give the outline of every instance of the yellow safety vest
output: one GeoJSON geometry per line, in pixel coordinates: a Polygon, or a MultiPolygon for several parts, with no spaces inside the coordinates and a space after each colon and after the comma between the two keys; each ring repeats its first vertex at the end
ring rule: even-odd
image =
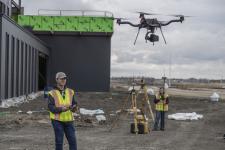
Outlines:
{"type": "Polygon", "coordinates": [[[159,101],[159,102],[155,104],[155,109],[158,111],[168,111],[168,104],[164,104],[164,102],[168,97],[168,95],[165,95],[164,99],[162,99],[162,96],[158,94],[157,96],[156,94],[156,99],[161,101],[159,101]]]}
{"type": "MultiPolygon", "coordinates": [[[[65,96],[64,100],[59,90],[55,90],[55,89],[50,91],[49,94],[50,95],[54,98],[56,108],[57,107],[64,107],[62,106],[68,107],[72,105],[72,100],[74,95],[74,91],[72,89],[66,88],[65,91],[65,96]]],[[[53,113],[50,111],[49,110],[50,114],[50,119],[61,121],[63,122],[72,121],[74,120],[73,114],[71,110],[67,110],[69,111],[58,113],[53,113]]]]}

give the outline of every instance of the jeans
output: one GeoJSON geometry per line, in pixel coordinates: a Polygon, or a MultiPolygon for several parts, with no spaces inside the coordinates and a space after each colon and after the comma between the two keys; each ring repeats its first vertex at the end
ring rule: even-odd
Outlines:
{"type": "Polygon", "coordinates": [[[165,111],[156,111],[155,121],[154,126],[154,130],[158,130],[159,124],[160,126],[160,130],[164,130],[165,126],[165,111]]]}
{"type": "Polygon", "coordinates": [[[65,134],[65,135],[69,144],[69,150],[77,150],[77,146],[75,133],[75,129],[73,123],[74,122],[63,122],[55,120],[52,120],[52,125],[54,129],[55,137],[55,150],[63,150],[63,144],[64,132],[65,134]]]}

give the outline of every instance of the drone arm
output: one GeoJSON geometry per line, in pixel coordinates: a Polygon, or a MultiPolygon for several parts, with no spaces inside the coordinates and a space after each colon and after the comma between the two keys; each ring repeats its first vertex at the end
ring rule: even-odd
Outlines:
{"type": "Polygon", "coordinates": [[[126,21],[117,20],[117,22],[119,25],[122,24],[129,24],[131,26],[136,27],[140,27],[140,24],[134,24],[130,22],[126,21]]]}
{"type": "Polygon", "coordinates": [[[172,20],[169,21],[165,23],[160,23],[161,26],[166,26],[174,22],[181,22],[182,23],[184,21],[181,17],[180,19],[172,20]]]}

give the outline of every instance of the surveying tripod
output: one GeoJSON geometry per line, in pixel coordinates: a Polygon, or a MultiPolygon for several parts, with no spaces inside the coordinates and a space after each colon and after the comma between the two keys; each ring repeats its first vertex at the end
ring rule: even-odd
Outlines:
{"type": "MultiPolygon", "coordinates": [[[[131,133],[140,134],[145,134],[149,133],[150,129],[149,128],[149,119],[147,118],[145,110],[146,106],[147,106],[149,117],[151,117],[153,122],[154,122],[154,115],[152,111],[151,105],[149,99],[147,91],[147,87],[144,81],[144,79],[141,79],[140,85],[140,89],[139,90],[135,90],[134,86],[135,84],[133,80],[133,84],[132,82],[133,87],[123,105],[122,110],[123,112],[125,109],[125,107],[129,100],[131,101],[131,109],[129,109],[130,111],[127,111],[127,116],[129,112],[131,112],[133,115],[133,123],[131,123],[131,133]],[[139,98],[141,94],[143,97],[141,103],[142,105],[139,112],[139,110],[137,104],[137,98],[139,98]]],[[[116,125],[120,117],[120,115],[119,114],[113,123],[109,131],[111,131],[116,125]]]]}

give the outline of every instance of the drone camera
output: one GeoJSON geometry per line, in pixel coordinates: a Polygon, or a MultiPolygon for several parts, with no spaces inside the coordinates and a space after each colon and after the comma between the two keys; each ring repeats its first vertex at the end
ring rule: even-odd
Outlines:
{"type": "Polygon", "coordinates": [[[151,36],[146,36],[146,40],[149,40],[151,42],[158,42],[159,40],[159,36],[154,34],[149,35],[151,36]]]}

